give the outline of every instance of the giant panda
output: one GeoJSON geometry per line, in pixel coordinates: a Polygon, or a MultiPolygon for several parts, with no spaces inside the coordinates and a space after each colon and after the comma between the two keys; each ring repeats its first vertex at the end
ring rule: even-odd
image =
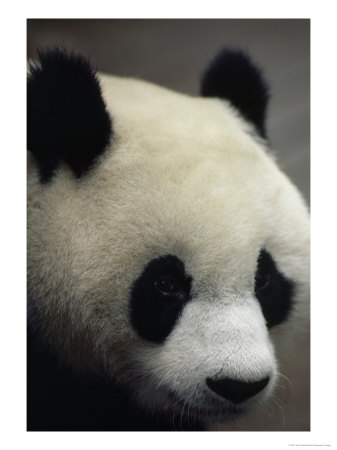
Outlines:
{"type": "Polygon", "coordinates": [[[145,81],[97,73],[85,56],[53,47],[39,52],[39,58],[29,64],[27,93],[28,203],[28,224],[27,429],[33,431],[172,431],[291,429],[291,410],[307,418],[308,410],[301,410],[301,401],[308,397],[309,251],[309,220],[307,206],[295,186],[278,167],[267,137],[266,120],[269,92],[264,76],[249,56],[239,50],[225,49],[210,63],[201,80],[201,96],[184,95],[145,81]]]}

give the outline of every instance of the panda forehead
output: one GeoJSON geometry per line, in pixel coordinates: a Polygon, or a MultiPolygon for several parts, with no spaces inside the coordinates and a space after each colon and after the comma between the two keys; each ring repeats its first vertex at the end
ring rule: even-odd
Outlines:
{"type": "Polygon", "coordinates": [[[114,121],[115,132],[121,137],[130,136],[134,140],[138,140],[139,147],[143,144],[142,153],[153,150],[155,145],[173,144],[188,149],[190,144],[192,150],[202,146],[204,152],[211,149],[203,146],[208,144],[214,147],[229,148],[234,147],[236,151],[252,152],[252,128],[226,100],[215,98],[194,97],[173,91],[168,89],[142,80],[122,78],[101,74],[99,76],[105,102],[114,121]]]}
{"type": "MultiPolygon", "coordinates": [[[[124,184],[131,187],[137,183],[143,192],[157,181],[158,185],[165,185],[165,180],[178,183],[182,193],[193,184],[199,198],[201,193],[196,184],[202,183],[206,197],[214,187],[218,193],[236,185],[237,193],[241,190],[250,191],[254,187],[264,186],[263,191],[268,195],[273,192],[277,172],[267,156],[263,145],[251,136],[251,128],[225,100],[187,96],[140,80],[119,78],[114,76],[100,75],[104,99],[114,122],[115,137],[110,148],[106,153],[102,167],[105,174],[111,173],[112,178],[118,172],[124,180],[124,184]]],[[[99,180],[99,171],[94,176],[99,180]]]]}

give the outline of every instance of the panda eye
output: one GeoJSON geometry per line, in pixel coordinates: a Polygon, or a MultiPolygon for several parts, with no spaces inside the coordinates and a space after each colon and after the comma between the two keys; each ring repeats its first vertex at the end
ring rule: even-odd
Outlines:
{"type": "Polygon", "coordinates": [[[294,285],[293,281],[285,277],[279,270],[272,256],[264,248],[260,252],[258,259],[255,277],[255,295],[260,304],[264,316],[266,320],[267,327],[270,328],[286,320],[292,308],[293,300],[294,285]]]}
{"type": "Polygon", "coordinates": [[[268,287],[268,286],[270,282],[270,273],[266,272],[267,273],[259,273],[259,271],[256,275],[255,280],[255,289],[260,291],[268,287]]]}
{"type": "Polygon", "coordinates": [[[157,289],[162,293],[167,294],[173,294],[179,291],[178,285],[175,279],[169,276],[161,276],[156,280],[154,284],[157,289]]]}

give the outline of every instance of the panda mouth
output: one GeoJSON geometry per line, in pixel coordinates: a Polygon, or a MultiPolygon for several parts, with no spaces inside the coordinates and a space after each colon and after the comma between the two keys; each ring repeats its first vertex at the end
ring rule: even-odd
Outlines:
{"type": "Polygon", "coordinates": [[[228,403],[225,405],[212,401],[203,401],[198,404],[193,404],[189,401],[181,398],[176,392],[170,391],[169,394],[169,399],[173,402],[175,410],[179,411],[179,414],[194,417],[201,419],[212,419],[217,418],[226,419],[224,418],[230,419],[236,416],[241,415],[247,412],[248,408],[230,403],[228,403]]]}

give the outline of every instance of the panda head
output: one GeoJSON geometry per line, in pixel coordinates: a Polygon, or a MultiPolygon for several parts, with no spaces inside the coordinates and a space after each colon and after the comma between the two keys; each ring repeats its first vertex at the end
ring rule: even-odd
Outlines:
{"type": "Polygon", "coordinates": [[[78,371],[93,372],[127,386],[137,402],[146,409],[179,414],[184,407],[203,418],[223,417],[247,411],[271,397],[278,378],[278,365],[275,345],[294,328],[304,313],[308,290],[308,213],[299,193],[273,161],[265,141],[265,117],[268,95],[265,83],[258,69],[240,52],[224,51],[207,70],[202,81],[202,97],[186,96],[143,81],[97,74],[83,57],[54,49],[40,54],[39,62],[31,65],[28,80],[28,261],[29,324],[60,360],[78,371]]]}

